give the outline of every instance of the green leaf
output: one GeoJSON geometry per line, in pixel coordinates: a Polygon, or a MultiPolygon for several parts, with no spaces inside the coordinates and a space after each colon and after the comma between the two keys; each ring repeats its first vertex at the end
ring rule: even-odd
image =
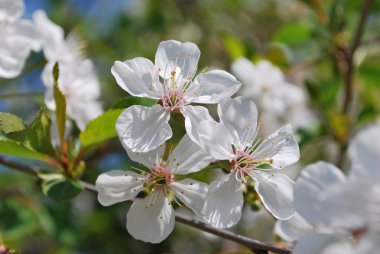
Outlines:
{"type": "Polygon", "coordinates": [[[24,145],[25,147],[41,153],[51,155],[55,155],[54,149],[51,144],[50,130],[51,126],[51,121],[47,113],[45,108],[42,108],[38,115],[30,125],[25,129],[19,132],[14,132],[9,134],[8,137],[13,140],[17,141],[24,145]]]}
{"type": "Polygon", "coordinates": [[[150,99],[148,98],[133,97],[129,97],[120,100],[115,103],[112,108],[115,109],[124,109],[129,107],[133,105],[152,106],[156,104],[157,104],[157,100],[150,99]]]}
{"type": "Polygon", "coordinates": [[[76,181],[71,180],[67,179],[62,176],[62,178],[54,179],[43,182],[42,187],[43,194],[49,197],[58,201],[64,201],[72,199],[79,195],[84,189],[83,185],[76,181]]]}
{"type": "Polygon", "coordinates": [[[24,129],[25,127],[23,121],[23,120],[16,116],[8,113],[0,112],[0,132],[2,132],[6,134],[13,132],[20,131],[24,129]]]}
{"type": "Polygon", "coordinates": [[[242,43],[239,39],[234,36],[229,34],[226,34],[221,37],[221,40],[229,55],[232,60],[234,60],[238,58],[239,57],[244,56],[246,52],[244,43],[242,43]]]}
{"type": "Polygon", "coordinates": [[[58,84],[59,70],[59,66],[57,62],[54,66],[53,72],[54,82],[54,96],[56,107],[56,119],[58,131],[58,133],[61,145],[63,145],[65,141],[64,140],[64,136],[66,124],[66,101],[64,96],[60,90],[58,84]]]}
{"type": "Polygon", "coordinates": [[[118,118],[121,113],[124,109],[114,109],[106,112],[97,118],[89,122],[85,130],[80,133],[80,140],[82,144],[86,147],[106,140],[111,138],[116,137],[117,134],[115,129],[115,125],[118,118]]]}
{"type": "Polygon", "coordinates": [[[371,86],[375,88],[379,88],[380,86],[380,78],[379,80],[380,74],[380,61],[376,59],[377,60],[373,59],[369,58],[371,59],[366,59],[358,68],[358,76],[360,80],[365,84],[363,85],[371,86]]]}
{"type": "Polygon", "coordinates": [[[272,38],[272,41],[286,44],[290,45],[295,44],[299,44],[305,42],[311,38],[312,31],[312,27],[308,25],[301,23],[292,23],[284,26],[276,32],[272,38]]]}
{"type": "Polygon", "coordinates": [[[42,154],[35,151],[31,150],[19,143],[11,140],[0,140],[0,154],[3,155],[15,156],[16,157],[31,159],[44,160],[46,156],[42,154]]]}

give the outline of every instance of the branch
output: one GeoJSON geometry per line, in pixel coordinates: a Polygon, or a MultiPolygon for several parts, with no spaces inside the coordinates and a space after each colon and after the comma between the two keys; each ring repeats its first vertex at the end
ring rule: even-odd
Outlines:
{"type": "Polygon", "coordinates": [[[345,60],[346,60],[347,68],[344,79],[345,79],[345,87],[344,98],[343,111],[342,109],[343,114],[348,114],[350,110],[352,102],[353,92],[353,76],[354,72],[353,57],[357,49],[360,44],[361,39],[364,33],[364,29],[366,21],[369,15],[370,9],[373,0],[366,0],[364,3],[361,14],[359,22],[356,30],[351,48],[348,51],[345,60]]]}
{"type": "MultiPolygon", "coordinates": [[[[266,254],[270,251],[274,253],[285,254],[290,254],[291,252],[289,249],[277,247],[270,244],[264,243],[257,240],[252,239],[242,235],[236,234],[232,232],[226,230],[216,229],[211,226],[196,220],[190,219],[180,214],[176,213],[176,221],[181,223],[201,230],[215,235],[242,245],[248,248],[254,252],[262,254],[266,254]]],[[[33,175],[37,175],[40,169],[15,162],[4,157],[0,155],[0,164],[19,171],[33,175]]],[[[88,183],[84,181],[81,181],[86,190],[91,191],[89,192],[97,193],[96,187],[92,184],[88,183]]]]}

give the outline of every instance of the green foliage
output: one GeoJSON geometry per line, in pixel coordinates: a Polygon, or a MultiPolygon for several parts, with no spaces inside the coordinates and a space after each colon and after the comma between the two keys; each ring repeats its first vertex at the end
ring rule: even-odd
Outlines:
{"type": "Polygon", "coordinates": [[[54,174],[47,174],[39,175],[44,181],[42,184],[42,191],[46,196],[58,201],[63,201],[70,200],[74,198],[80,194],[84,189],[83,185],[76,181],[66,178],[62,175],[52,173],[54,174]]]}
{"type": "Polygon", "coordinates": [[[65,143],[64,138],[66,123],[66,101],[64,96],[60,90],[58,84],[59,70],[59,66],[57,62],[54,66],[53,72],[54,84],[54,96],[56,107],[56,113],[55,111],[59,138],[62,146],[65,143]]]}
{"type": "Polygon", "coordinates": [[[20,142],[24,146],[29,149],[36,151],[40,153],[51,155],[55,155],[55,152],[51,144],[50,127],[51,129],[51,120],[49,117],[45,108],[42,108],[38,114],[38,115],[30,125],[25,129],[21,131],[11,133],[8,137],[13,140],[20,142]]]}
{"type": "Polygon", "coordinates": [[[236,60],[239,57],[244,56],[246,52],[244,44],[237,38],[235,36],[228,34],[223,34],[221,38],[223,44],[227,51],[229,55],[232,60],[236,60]]]}
{"type": "Polygon", "coordinates": [[[150,98],[131,97],[127,97],[129,98],[124,98],[118,101],[114,104],[112,108],[115,109],[124,109],[129,107],[133,105],[152,106],[156,104],[157,104],[157,100],[149,99],[150,98]]]}
{"type": "Polygon", "coordinates": [[[123,109],[114,109],[106,112],[100,116],[93,120],[89,122],[85,130],[80,133],[80,140],[83,146],[87,147],[104,141],[111,138],[116,137],[117,134],[115,129],[115,125],[117,120],[123,109]]]}
{"type": "Polygon", "coordinates": [[[272,39],[272,41],[276,42],[283,43],[290,45],[303,43],[310,39],[312,32],[312,27],[303,23],[291,23],[284,26],[275,33],[272,39]]]}
{"type": "Polygon", "coordinates": [[[40,160],[44,160],[46,156],[42,154],[30,149],[15,141],[2,139],[1,141],[0,139],[0,154],[2,155],[6,155],[18,157],[23,158],[40,160]]]}
{"type": "Polygon", "coordinates": [[[8,113],[0,112],[0,133],[2,132],[6,134],[23,130],[25,127],[22,119],[12,114],[8,113]]]}

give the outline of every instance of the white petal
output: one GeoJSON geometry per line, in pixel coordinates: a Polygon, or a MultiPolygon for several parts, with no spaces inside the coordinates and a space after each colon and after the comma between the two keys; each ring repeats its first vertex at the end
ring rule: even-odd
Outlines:
{"type": "Polygon", "coordinates": [[[158,76],[158,71],[153,63],[149,60],[145,58],[138,57],[131,60],[128,60],[124,62],[119,61],[115,61],[111,71],[117,82],[120,87],[125,90],[133,96],[153,98],[154,99],[158,99],[163,95],[162,87],[159,81],[158,76]]]}
{"type": "Polygon", "coordinates": [[[137,199],[131,206],[127,215],[127,231],[136,239],[152,243],[158,243],[166,239],[173,229],[175,221],[174,209],[162,193],[157,195],[153,194],[143,199],[137,199]]]}
{"type": "Polygon", "coordinates": [[[172,131],[168,122],[171,115],[159,105],[156,105],[152,107],[145,107],[138,105],[134,105],[123,111],[119,117],[116,124],[116,129],[120,140],[124,147],[136,152],[146,152],[156,148],[172,136],[172,131]]]}
{"type": "Polygon", "coordinates": [[[378,254],[380,248],[379,233],[373,232],[368,232],[370,233],[366,233],[357,243],[355,247],[355,251],[352,253],[378,254]]]}
{"type": "Polygon", "coordinates": [[[158,147],[150,151],[146,152],[134,152],[127,148],[126,149],[128,155],[130,159],[143,165],[149,169],[151,169],[155,166],[159,166],[161,164],[162,160],[165,150],[165,144],[163,144],[158,147]]]}
{"type": "Polygon", "coordinates": [[[272,214],[275,218],[284,220],[288,219],[294,214],[293,201],[293,193],[294,181],[284,174],[278,173],[270,175],[256,170],[250,171],[250,175],[255,181],[255,190],[259,195],[264,205],[272,214]]]}
{"type": "Polygon", "coordinates": [[[237,133],[239,139],[242,146],[247,146],[251,144],[254,140],[256,132],[257,126],[257,120],[258,114],[256,106],[253,101],[246,97],[238,97],[233,99],[227,98],[220,101],[218,105],[218,114],[222,123],[237,133]]]}
{"type": "Polygon", "coordinates": [[[361,206],[357,202],[361,201],[352,202],[352,199],[356,196],[345,196],[345,192],[350,190],[344,188],[351,186],[347,182],[345,176],[338,168],[331,164],[323,162],[319,162],[309,166],[302,170],[300,177],[297,180],[294,190],[294,205],[298,213],[308,221],[313,224],[323,223],[328,224],[334,224],[337,226],[341,226],[345,223],[348,228],[348,221],[344,222],[348,215],[350,219],[350,223],[359,223],[355,215],[355,209],[345,210],[350,203],[354,206],[361,206]]]}
{"type": "Polygon", "coordinates": [[[275,232],[283,239],[288,242],[296,242],[299,238],[307,233],[312,230],[313,227],[307,222],[297,213],[295,213],[290,219],[286,220],[280,220],[276,221],[275,228],[275,232]]]}
{"type": "Polygon", "coordinates": [[[236,60],[235,60],[231,66],[231,68],[232,72],[236,75],[238,79],[242,81],[244,85],[243,85],[242,89],[246,88],[246,87],[251,85],[254,82],[255,78],[254,72],[255,68],[255,66],[251,61],[244,57],[241,57],[236,60]]]}
{"type": "Polygon", "coordinates": [[[169,156],[168,161],[168,167],[173,174],[186,174],[196,172],[200,170],[209,165],[209,164],[213,159],[212,157],[202,150],[200,146],[193,142],[187,134],[185,135],[169,156]]]}
{"type": "Polygon", "coordinates": [[[252,155],[253,158],[268,159],[272,159],[274,162],[270,163],[273,168],[281,169],[286,166],[294,163],[298,160],[300,156],[299,147],[297,142],[293,134],[291,126],[289,124],[284,126],[271,135],[267,138],[257,147],[252,155]]]}
{"type": "Polygon", "coordinates": [[[139,192],[143,190],[142,180],[144,180],[143,176],[142,176],[130,171],[114,170],[99,175],[96,181],[96,188],[98,192],[98,202],[104,206],[108,206],[120,202],[133,199],[139,192]]]}
{"type": "Polygon", "coordinates": [[[198,216],[201,216],[202,211],[205,201],[207,194],[208,189],[208,185],[204,183],[195,180],[189,179],[185,179],[180,181],[175,181],[172,186],[173,190],[175,191],[175,195],[189,208],[193,210],[198,216]]]}
{"type": "Polygon", "coordinates": [[[160,76],[166,79],[171,77],[171,72],[179,69],[183,72],[182,75],[183,78],[193,77],[197,69],[198,62],[200,57],[200,51],[196,44],[190,42],[186,42],[182,43],[178,41],[172,40],[162,41],[159,45],[155,57],[155,64],[158,70],[159,70],[160,76]]]}
{"type": "Polygon", "coordinates": [[[231,173],[224,177],[222,181],[217,181],[210,183],[209,190],[203,211],[204,219],[206,222],[217,228],[228,228],[238,223],[241,217],[241,213],[243,204],[243,196],[240,182],[236,180],[235,174],[231,173]]]}
{"type": "Polygon", "coordinates": [[[22,0],[3,0],[1,1],[0,2],[0,23],[3,21],[13,21],[17,19],[22,16],[23,13],[25,8],[24,4],[22,0]]]}
{"type": "Polygon", "coordinates": [[[199,75],[191,86],[198,87],[199,91],[198,96],[194,98],[193,102],[200,103],[218,103],[221,99],[232,96],[234,94],[240,89],[241,83],[232,75],[224,71],[220,70],[213,70],[199,75]]]}
{"type": "Polygon", "coordinates": [[[380,172],[379,168],[380,162],[380,142],[377,141],[380,140],[380,125],[374,125],[369,127],[368,127],[357,134],[355,138],[350,142],[349,149],[349,154],[352,161],[351,177],[360,179],[364,177],[375,181],[379,181],[380,177],[380,172]]]}
{"type": "Polygon", "coordinates": [[[214,121],[212,117],[210,115],[207,108],[206,108],[202,106],[195,106],[187,105],[181,111],[185,118],[185,125],[187,134],[189,135],[192,140],[198,144],[199,136],[197,130],[199,123],[203,120],[205,120],[214,121]]]}
{"type": "Polygon", "coordinates": [[[214,121],[212,122],[204,120],[199,123],[197,130],[193,130],[197,133],[193,137],[197,138],[197,142],[204,151],[210,155],[215,159],[220,160],[228,160],[233,158],[234,154],[232,149],[232,145],[236,139],[230,134],[229,129],[223,125],[214,121]]]}
{"type": "Polygon", "coordinates": [[[292,252],[294,254],[306,254],[304,253],[311,254],[354,254],[350,245],[349,240],[337,235],[331,234],[313,233],[309,233],[301,238],[294,248],[292,252]]]}

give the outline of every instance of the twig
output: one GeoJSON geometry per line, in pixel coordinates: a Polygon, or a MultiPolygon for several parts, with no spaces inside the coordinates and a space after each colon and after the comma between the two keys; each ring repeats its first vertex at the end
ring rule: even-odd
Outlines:
{"type": "MultiPolygon", "coordinates": [[[[354,55],[357,49],[360,44],[361,39],[364,33],[365,24],[367,19],[369,15],[370,9],[373,0],[365,0],[361,13],[360,19],[354,35],[352,44],[350,48],[344,51],[344,59],[346,67],[346,70],[344,74],[344,85],[345,83],[344,92],[344,98],[342,110],[342,114],[349,116],[351,111],[353,101],[354,85],[353,78],[355,70],[354,65],[354,55]]],[[[346,149],[347,149],[347,142],[342,144],[338,157],[337,165],[341,168],[344,161],[346,149]]]]}
{"type": "MultiPolygon", "coordinates": [[[[176,213],[176,221],[215,235],[223,238],[229,240],[233,241],[246,247],[256,253],[267,253],[270,251],[274,253],[285,254],[290,254],[291,252],[289,249],[277,247],[270,244],[265,243],[225,230],[217,229],[202,222],[187,218],[180,214],[176,213]]],[[[28,166],[8,159],[0,155],[0,164],[22,172],[30,174],[35,175],[39,172],[39,168],[28,166]]],[[[86,182],[85,181],[81,181],[86,190],[91,191],[89,192],[98,193],[94,185],[86,182]]]]}
{"type": "Polygon", "coordinates": [[[342,113],[344,114],[348,114],[350,110],[352,102],[353,92],[353,78],[354,70],[353,57],[357,48],[360,44],[361,39],[364,33],[364,27],[370,11],[371,3],[372,5],[372,0],[366,0],[363,6],[360,18],[354,37],[352,45],[346,56],[347,70],[344,78],[345,82],[344,101],[342,113]]]}

